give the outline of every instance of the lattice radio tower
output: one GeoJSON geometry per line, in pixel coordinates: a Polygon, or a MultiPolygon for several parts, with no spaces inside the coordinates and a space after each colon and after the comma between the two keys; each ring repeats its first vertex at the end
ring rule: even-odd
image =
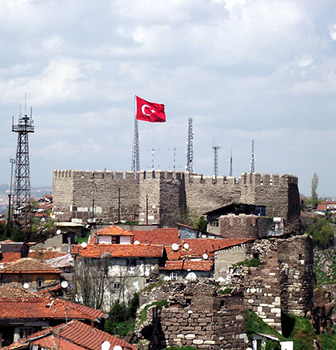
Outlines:
{"type": "Polygon", "coordinates": [[[214,152],[214,160],[213,167],[214,175],[213,175],[215,179],[217,179],[218,173],[218,151],[220,148],[221,147],[215,144],[215,140],[214,139],[214,143],[212,147],[214,152]]]}
{"type": "Polygon", "coordinates": [[[229,172],[229,176],[231,176],[232,178],[233,174],[233,160],[232,153],[231,151],[230,160],[230,166],[229,170],[230,168],[229,172]]]}
{"type": "Polygon", "coordinates": [[[254,140],[252,140],[251,145],[251,152],[250,169],[250,173],[254,173],[255,171],[255,161],[254,144],[254,140]]]}
{"type": "Polygon", "coordinates": [[[18,133],[18,137],[16,154],[14,187],[13,202],[13,217],[19,224],[28,225],[30,222],[30,209],[29,205],[30,197],[30,176],[29,153],[28,133],[34,133],[34,129],[32,115],[32,109],[30,109],[30,117],[26,114],[23,116],[19,115],[18,123],[14,126],[14,116],[12,120],[12,132],[18,133]]]}
{"type": "Polygon", "coordinates": [[[193,120],[192,118],[188,118],[188,130],[187,149],[187,158],[186,171],[191,172],[189,173],[194,173],[193,164],[193,128],[192,124],[193,120]]]}
{"type": "Polygon", "coordinates": [[[140,161],[139,142],[138,125],[138,121],[135,116],[134,121],[134,136],[132,152],[132,170],[134,174],[138,171],[140,170],[140,161]]]}

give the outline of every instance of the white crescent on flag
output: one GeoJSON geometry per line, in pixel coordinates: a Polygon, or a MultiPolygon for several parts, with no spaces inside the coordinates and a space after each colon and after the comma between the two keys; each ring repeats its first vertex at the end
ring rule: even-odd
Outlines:
{"type": "Polygon", "coordinates": [[[155,110],[153,109],[151,109],[151,113],[149,114],[146,113],[145,110],[146,107],[150,109],[152,107],[148,106],[150,105],[144,104],[141,108],[142,113],[147,116],[149,116],[153,113],[155,113],[155,110]]]}

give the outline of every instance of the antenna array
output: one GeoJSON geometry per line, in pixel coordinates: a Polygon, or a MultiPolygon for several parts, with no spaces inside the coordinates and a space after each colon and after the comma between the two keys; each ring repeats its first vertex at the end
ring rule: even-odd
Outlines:
{"type": "Polygon", "coordinates": [[[15,169],[14,193],[13,198],[13,215],[17,222],[26,225],[30,224],[30,209],[29,205],[30,197],[30,177],[29,154],[29,150],[28,133],[34,133],[34,129],[32,115],[32,110],[31,108],[29,117],[26,113],[22,118],[21,113],[18,120],[18,124],[14,125],[14,118],[13,116],[12,131],[18,133],[17,148],[16,152],[15,169]]]}
{"type": "Polygon", "coordinates": [[[187,158],[186,171],[189,171],[190,173],[194,173],[193,164],[193,123],[193,119],[192,118],[188,118],[188,130],[187,149],[187,158]]]}
{"type": "Polygon", "coordinates": [[[220,148],[220,146],[217,146],[214,140],[214,145],[212,146],[214,153],[214,161],[213,165],[214,173],[214,178],[217,179],[218,173],[218,151],[220,148]]]}
{"type": "Polygon", "coordinates": [[[254,144],[254,140],[252,140],[251,145],[251,152],[250,169],[250,173],[254,173],[255,171],[255,161],[254,144]]]}

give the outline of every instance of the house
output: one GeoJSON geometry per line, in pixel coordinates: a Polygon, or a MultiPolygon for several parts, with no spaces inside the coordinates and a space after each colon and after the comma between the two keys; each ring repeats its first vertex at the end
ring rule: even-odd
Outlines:
{"type": "Polygon", "coordinates": [[[102,229],[95,232],[95,234],[90,236],[90,238],[89,243],[110,244],[129,244],[133,243],[133,240],[134,234],[117,226],[113,225],[102,229]]]}
{"type": "Polygon", "coordinates": [[[17,260],[28,256],[29,248],[28,244],[23,242],[16,242],[9,240],[4,241],[0,242],[0,264],[9,262],[17,260]]]}
{"type": "Polygon", "coordinates": [[[216,239],[209,238],[205,239],[183,239],[180,244],[175,243],[171,246],[165,247],[167,255],[167,260],[164,266],[160,266],[160,276],[165,279],[198,278],[213,277],[214,267],[217,263],[215,259],[214,252],[220,249],[228,248],[248,242],[250,239],[241,238],[243,239],[216,239]]]}
{"type": "Polygon", "coordinates": [[[14,288],[6,286],[7,287],[0,287],[0,346],[5,346],[24,338],[44,328],[53,326],[74,319],[93,323],[98,321],[104,316],[103,312],[72,302],[62,299],[54,298],[49,295],[30,292],[21,288],[14,288]]]}
{"type": "Polygon", "coordinates": [[[123,340],[77,320],[72,320],[72,321],[58,325],[54,327],[45,329],[37,333],[32,334],[27,338],[19,340],[19,341],[4,348],[6,350],[22,349],[47,350],[51,350],[55,349],[60,350],[99,350],[105,348],[101,345],[105,343],[108,349],[114,349],[119,346],[118,349],[125,350],[137,350],[136,346],[128,343],[123,340]]]}
{"type": "Polygon", "coordinates": [[[22,259],[3,264],[0,270],[0,285],[4,286],[21,287],[31,291],[41,290],[59,285],[61,280],[60,276],[62,271],[38,260],[30,258],[20,258],[22,259]]]}
{"type": "Polygon", "coordinates": [[[146,283],[157,280],[159,276],[159,266],[164,266],[165,256],[163,245],[129,244],[89,244],[85,245],[73,245],[72,252],[75,262],[75,276],[77,293],[78,299],[82,301],[85,305],[101,309],[108,312],[114,301],[118,300],[126,302],[132,298],[135,292],[139,292],[144,287],[146,283]]]}

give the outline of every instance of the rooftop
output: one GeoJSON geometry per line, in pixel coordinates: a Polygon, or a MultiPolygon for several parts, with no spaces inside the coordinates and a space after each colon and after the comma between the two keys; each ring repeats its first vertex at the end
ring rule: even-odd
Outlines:
{"type": "Polygon", "coordinates": [[[176,261],[166,261],[166,263],[164,267],[160,267],[160,270],[165,270],[172,271],[170,270],[200,271],[210,271],[212,270],[213,262],[208,260],[201,261],[183,260],[180,260],[176,261]]]}
{"type": "Polygon", "coordinates": [[[15,261],[7,263],[4,264],[3,268],[0,268],[0,274],[3,273],[9,274],[10,272],[11,274],[18,273],[48,273],[59,274],[62,272],[61,271],[55,268],[54,268],[47,264],[35,259],[29,258],[22,258],[15,261]]]}
{"type": "Polygon", "coordinates": [[[80,245],[72,245],[72,253],[80,255],[81,257],[90,258],[99,258],[110,253],[111,257],[123,258],[130,257],[134,258],[139,257],[158,258],[162,257],[163,253],[163,246],[161,245],[128,244],[124,245],[116,244],[88,244],[86,248],[84,248],[80,245]]]}
{"type": "Polygon", "coordinates": [[[111,345],[110,349],[112,349],[118,345],[124,350],[136,350],[137,347],[107,333],[76,320],[72,320],[72,321],[46,329],[32,335],[26,339],[22,339],[15,343],[3,349],[11,350],[9,349],[19,349],[22,345],[27,344],[37,345],[47,349],[54,349],[57,343],[57,350],[101,350],[101,346],[104,341],[108,341],[111,345]]]}
{"type": "Polygon", "coordinates": [[[72,302],[63,299],[53,298],[49,295],[45,295],[26,291],[20,288],[4,287],[0,287],[0,319],[40,319],[44,318],[49,319],[75,319],[96,320],[102,317],[104,313],[100,311],[72,302]]]}
{"type": "Polygon", "coordinates": [[[142,244],[160,244],[166,246],[170,245],[174,243],[178,243],[182,242],[178,234],[178,229],[176,228],[161,228],[150,231],[148,230],[140,231],[133,231],[134,233],[134,241],[138,241],[142,244]]]}
{"type": "Polygon", "coordinates": [[[103,235],[116,236],[133,236],[135,235],[131,232],[123,229],[117,226],[114,225],[100,230],[95,233],[99,236],[103,235]]]}

